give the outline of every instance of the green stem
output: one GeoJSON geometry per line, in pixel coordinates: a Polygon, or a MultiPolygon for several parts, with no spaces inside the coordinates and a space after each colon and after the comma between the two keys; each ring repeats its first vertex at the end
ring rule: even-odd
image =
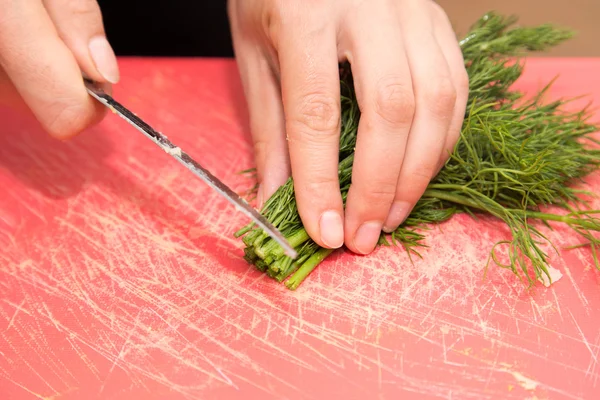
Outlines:
{"type": "Polygon", "coordinates": [[[244,235],[250,231],[254,228],[255,224],[256,223],[252,222],[241,229],[234,233],[234,237],[237,238],[238,238],[244,235]]]}
{"type": "MultiPolygon", "coordinates": [[[[600,230],[600,226],[597,222],[578,218],[573,218],[568,215],[559,215],[520,209],[505,209],[505,212],[519,214],[528,218],[538,219],[540,220],[561,222],[570,225],[576,225],[588,229],[598,231],[600,230]]],[[[481,203],[469,198],[440,190],[429,189],[424,192],[423,197],[435,198],[448,201],[484,211],[491,212],[491,210],[487,209],[481,205],[481,203]]],[[[453,185],[430,185],[430,187],[437,187],[458,190],[464,189],[464,187],[453,185]]]]}
{"type": "Polygon", "coordinates": [[[507,214],[507,210],[501,205],[496,202],[492,199],[476,191],[465,186],[446,184],[433,184],[424,192],[423,197],[435,198],[452,202],[458,204],[460,204],[487,212],[503,220],[506,220],[507,214]],[[489,201],[492,207],[486,207],[477,200],[454,194],[441,190],[435,190],[438,189],[446,189],[466,192],[470,192],[476,196],[482,196],[489,201]]]}
{"type": "MultiPolygon", "coordinates": [[[[256,250],[259,257],[263,258],[269,255],[276,259],[284,255],[285,251],[278,243],[273,240],[271,240],[264,246],[256,250]]],[[[310,239],[310,238],[305,229],[303,228],[294,233],[290,236],[286,238],[292,247],[296,248],[301,245],[310,239]]]]}
{"type": "MultiPolygon", "coordinates": [[[[561,222],[570,225],[576,225],[588,229],[596,231],[600,231],[600,226],[597,222],[584,219],[573,218],[568,215],[561,215],[551,214],[539,212],[529,211],[525,212],[526,217],[548,221],[552,221],[561,222]]],[[[508,210],[514,212],[519,212],[523,213],[523,210],[508,210]]]]}
{"type": "Polygon", "coordinates": [[[294,262],[293,263],[292,262],[284,273],[280,273],[276,278],[279,282],[282,282],[295,272],[297,271],[301,264],[294,262]]]}
{"type": "Polygon", "coordinates": [[[288,289],[295,290],[314,269],[328,256],[335,250],[333,249],[322,248],[314,253],[297,271],[289,280],[285,283],[288,289]]]}

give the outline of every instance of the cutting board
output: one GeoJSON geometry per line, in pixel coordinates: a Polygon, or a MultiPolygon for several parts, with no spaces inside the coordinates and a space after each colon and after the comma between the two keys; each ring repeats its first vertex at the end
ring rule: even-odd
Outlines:
{"type": "MultiPolygon", "coordinates": [[[[559,251],[550,253],[550,263],[563,276],[549,287],[539,284],[530,289],[509,271],[493,266],[483,276],[491,245],[509,236],[506,229],[491,220],[459,216],[429,231],[422,259],[410,259],[402,248],[385,247],[364,258],[340,250],[324,262],[295,293],[260,274],[242,260],[242,244],[231,235],[248,220],[123,120],[110,113],[101,124],[66,142],[52,140],[27,116],[0,108],[0,399],[326,399],[596,399],[600,393],[600,278],[588,249],[563,250],[581,241],[560,226],[547,234],[559,251]]],[[[115,89],[115,96],[235,189],[242,192],[253,184],[237,172],[253,166],[245,103],[233,60],[128,59],[121,59],[122,81],[115,89]]],[[[519,88],[531,91],[540,88],[557,75],[561,75],[550,92],[551,97],[589,95],[584,101],[600,102],[599,59],[530,59],[519,88]]],[[[592,189],[600,188],[597,174],[588,179],[592,189]]]]}

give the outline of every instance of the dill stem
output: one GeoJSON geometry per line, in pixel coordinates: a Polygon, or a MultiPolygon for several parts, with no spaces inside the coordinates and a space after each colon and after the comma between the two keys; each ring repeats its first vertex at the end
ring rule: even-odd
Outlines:
{"type": "MultiPolygon", "coordinates": [[[[570,225],[577,225],[587,229],[598,230],[600,226],[597,222],[588,220],[570,217],[569,215],[559,215],[528,210],[516,209],[503,209],[508,213],[519,214],[528,218],[538,219],[540,220],[561,222],[570,225]]],[[[439,190],[429,189],[425,191],[424,196],[448,201],[495,214],[496,212],[482,206],[479,202],[463,196],[439,190]]],[[[458,190],[465,189],[465,187],[454,185],[430,185],[430,187],[438,187],[442,186],[458,190]]]]}
{"type": "Polygon", "coordinates": [[[334,249],[321,248],[321,249],[314,253],[297,271],[286,283],[287,289],[295,290],[314,269],[327,257],[332,253],[334,249]]]}
{"type": "Polygon", "coordinates": [[[429,186],[430,188],[433,187],[433,189],[427,189],[423,194],[423,198],[427,197],[435,199],[439,199],[459,204],[484,211],[488,211],[478,202],[469,198],[459,195],[451,193],[441,190],[436,190],[437,188],[442,189],[446,189],[463,190],[467,187],[456,185],[440,185],[434,184],[429,186]]]}
{"type": "Polygon", "coordinates": [[[244,235],[253,229],[253,228],[255,224],[253,223],[251,223],[234,233],[234,237],[237,238],[238,238],[244,235]]]}
{"type": "Polygon", "coordinates": [[[449,193],[445,191],[435,189],[447,189],[465,192],[472,192],[473,194],[483,196],[481,193],[462,185],[442,184],[431,184],[428,189],[424,192],[423,197],[430,197],[448,201],[484,211],[504,220],[509,211],[489,197],[485,196],[485,199],[491,202],[492,207],[486,207],[478,201],[457,194],[449,193]]]}
{"type": "MultiPolygon", "coordinates": [[[[276,259],[284,255],[285,251],[278,243],[274,241],[270,241],[269,243],[259,250],[264,256],[269,255],[276,259]]],[[[302,228],[293,233],[292,235],[286,238],[292,247],[296,248],[304,243],[310,239],[310,237],[304,228],[302,228]]]]}
{"type": "MultiPolygon", "coordinates": [[[[568,215],[559,215],[539,212],[529,211],[525,212],[526,217],[531,218],[548,221],[552,221],[561,222],[570,225],[577,225],[585,229],[598,230],[600,226],[597,222],[578,218],[573,218],[568,215]]],[[[523,210],[509,210],[509,212],[519,212],[523,213],[523,210]]]]}
{"type": "Polygon", "coordinates": [[[300,266],[300,264],[295,262],[293,262],[283,274],[278,275],[276,279],[280,282],[282,282],[295,272],[297,271],[300,266]]]}

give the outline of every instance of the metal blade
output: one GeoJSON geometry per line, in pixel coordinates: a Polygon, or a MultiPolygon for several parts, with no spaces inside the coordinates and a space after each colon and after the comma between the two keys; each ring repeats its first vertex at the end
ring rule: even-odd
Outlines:
{"type": "Polygon", "coordinates": [[[262,215],[237,194],[177,146],[170,142],[167,137],[156,131],[150,126],[114,99],[100,88],[92,81],[88,79],[84,79],[87,90],[89,94],[124,119],[150,139],[168,154],[174,158],[189,170],[204,181],[230,202],[240,211],[249,217],[269,235],[282,246],[286,254],[293,259],[297,257],[297,253],[280,232],[262,215]]]}

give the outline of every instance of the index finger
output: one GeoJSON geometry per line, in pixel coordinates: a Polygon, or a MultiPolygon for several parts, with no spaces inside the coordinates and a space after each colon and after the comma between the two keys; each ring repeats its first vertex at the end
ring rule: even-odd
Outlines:
{"type": "Polygon", "coordinates": [[[340,98],[339,75],[336,38],[334,26],[308,26],[297,21],[292,25],[287,25],[280,38],[282,45],[278,46],[282,89],[282,98],[285,116],[291,167],[299,213],[305,228],[310,237],[322,247],[331,248],[340,248],[344,241],[343,218],[343,204],[339,186],[338,167],[340,124],[340,98]]]}

